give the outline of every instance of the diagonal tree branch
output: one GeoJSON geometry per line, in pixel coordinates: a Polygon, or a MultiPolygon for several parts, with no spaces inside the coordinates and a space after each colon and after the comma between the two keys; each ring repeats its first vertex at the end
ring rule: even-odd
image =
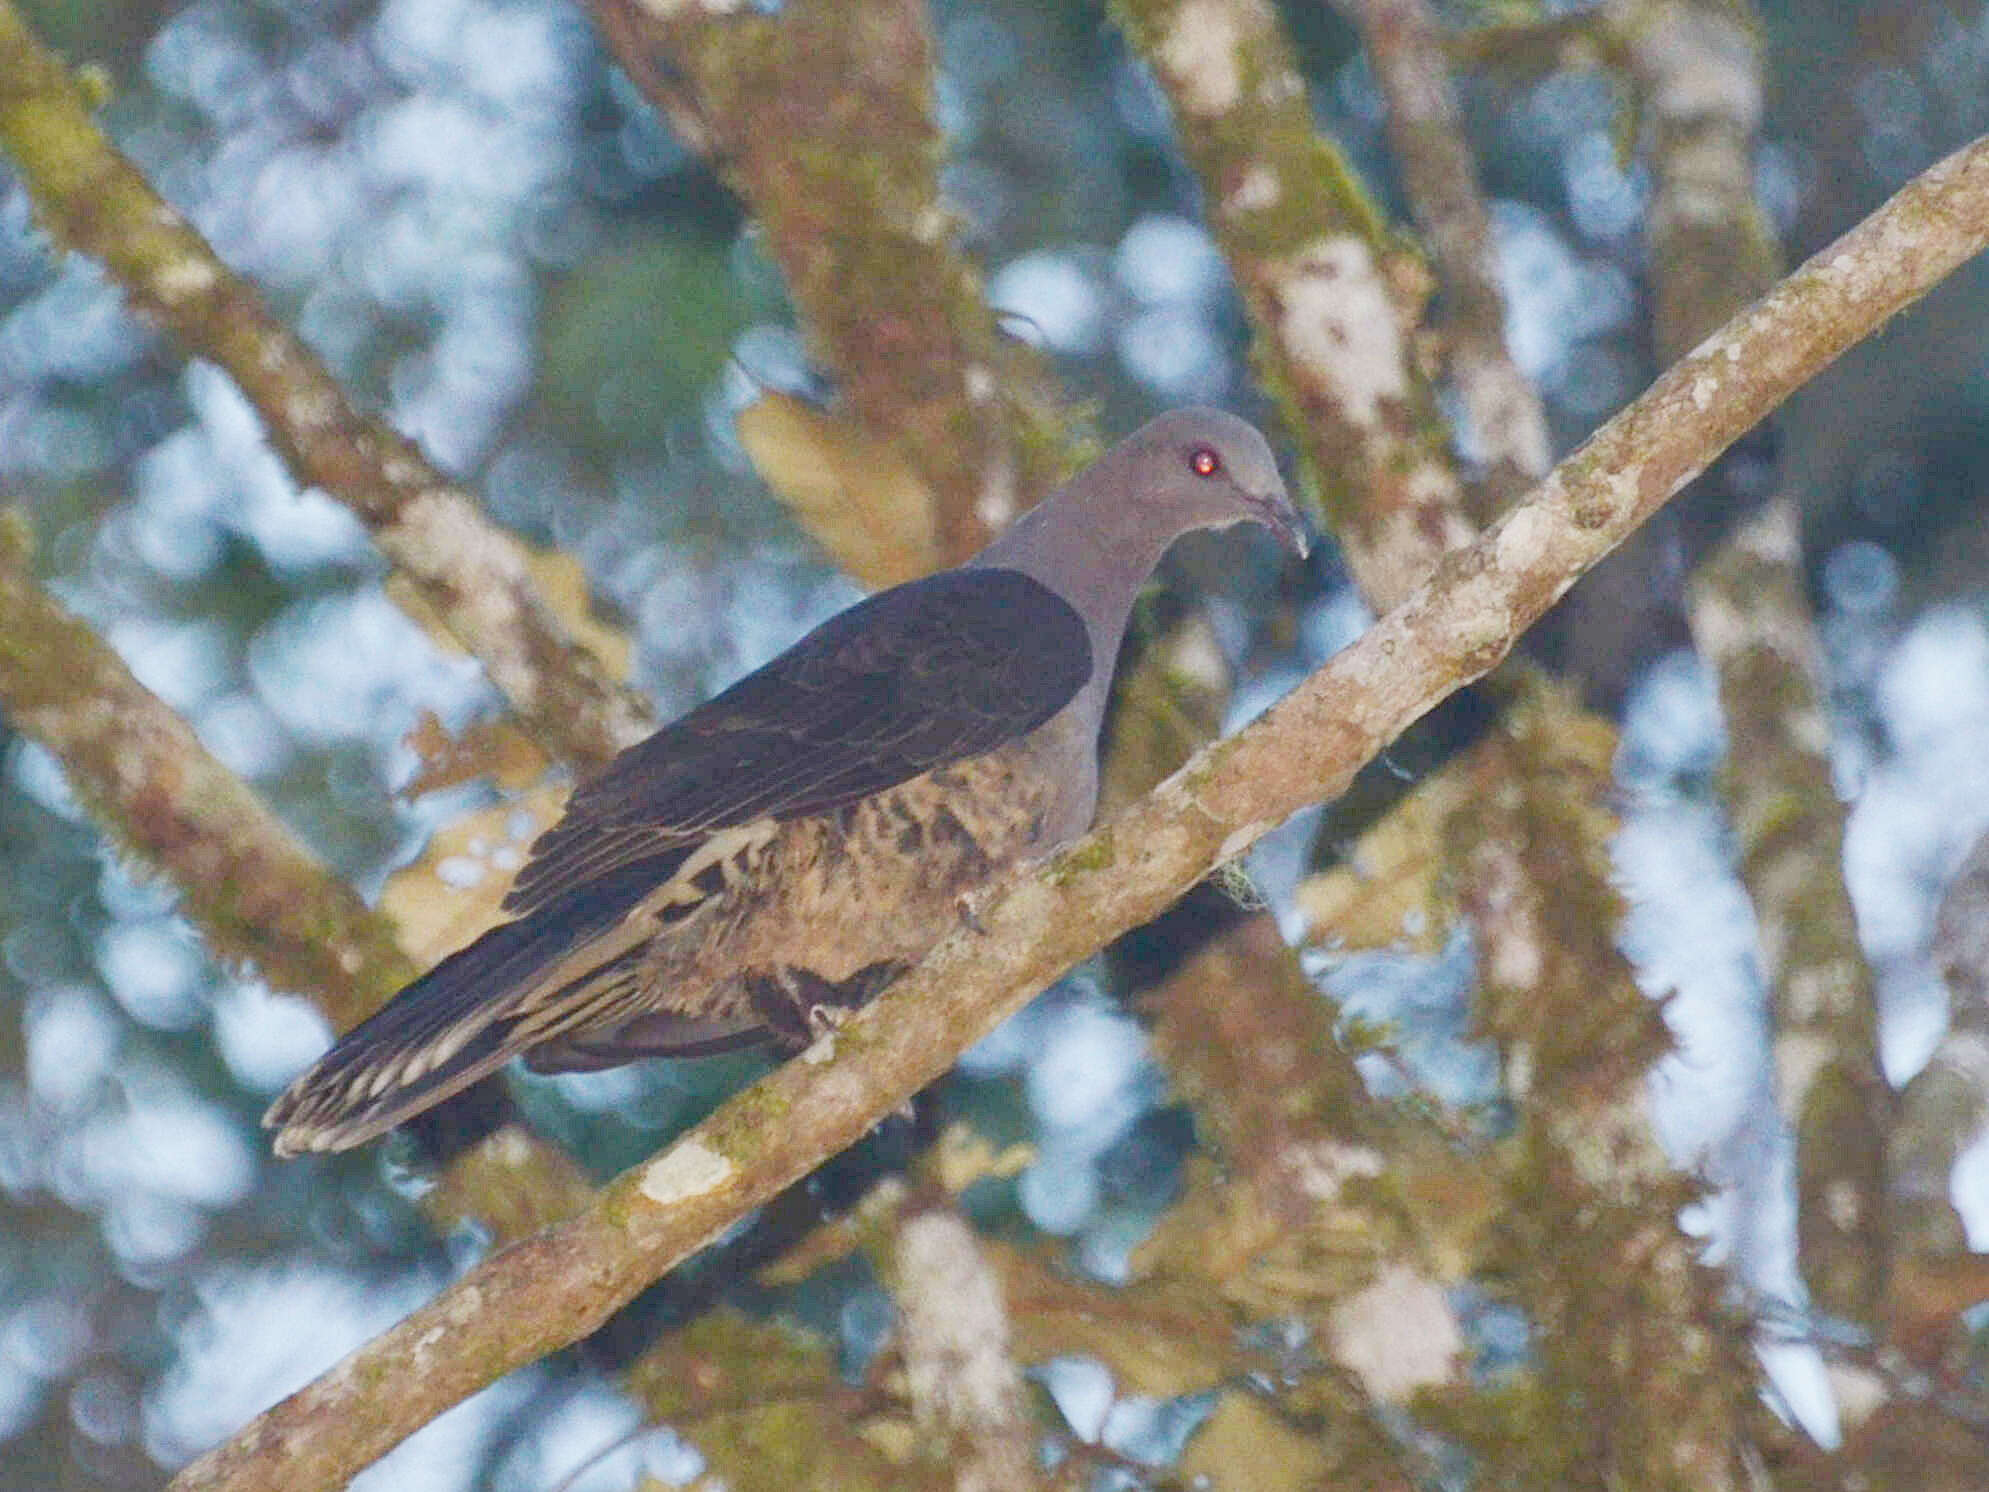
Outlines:
{"type": "MultiPolygon", "coordinates": [[[[322,864],[251,787],[212,756],[185,721],[145,686],[89,626],[62,607],[30,574],[27,525],[17,514],[0,510],[0,703],[9,724],[59,758],[68,782],[115,841],[173,883],[180,893],[178,908],[222,958],[254,965],[273,986],[308,997],[336,1026],[348,1028],[417,973],[391,922],[322,864]]],[[[439,1227],[473,1215],[499,1239],[511,1241],[581,1209],[588,1191],[584,1177],[563,1151],[510,1124],[454,1160],[423,1202],[439,1227]]]]}
{"type": "Polygon", "coordinates": [[[1305,804],[1343,789],[1356,770],[1429,706],[1489,669],[1575,579],[1805,380],[1989,243],[1989,138],[1934,165],[1874,214],[1672,368],[1550,475],[1534,496],[1468,548],[1445,558],[1433,579],[1248,729],[1209,748],[1128,811],[1045,864],[1001,879],[970,924],[835,1035],[730,1102],[655,1158],[613,1180],[586,1212],[486,1260],[423,1307],[182,1472],[179,1490],[339,1485],[437,1414],[517,1367],[581,1337],[638,1290],[863,1133],[1058,974],[1114,935],[1157,913],[1185,887],[1305,804]]]}
{"type": "Polygon", "coordinates": [[[168,329],[188,351],[221,366],[254,404],[277,451],[299,483],[320,487],[354,512],[455,638],[477,657],[531,732],[576,766],[598,765],[651,729],[646,704],[610,678],[597,659],[569,636],[529,574],[525,545],[486,520],[475,500],[430,464],[411,441],[357,409],[317,356],[273,315],[257,291],[222,264],[209,245],[114,146],[91,119],[84,96],[61,64],[39,44],[9,0],[0,0],[0,145],[18,166],[43,226],[60,244],[100,261],[146,318],[168,329]]]}
{"type": "Polygon", "coordinates": [[[307,995],[335,1024],[351,1026],[418,972],[396,942],[393,926],[320,862],[254,790],[206,751],[187,722],[141,683],[107,643],[35,581],[30,571],[28,526],[17,512],[0,512],[0,704],[10,725],[56,754],[73,789],[120,846],[141,857],[181,890],[181,909],[220,957],[255,965],[275,987],[307,995]]]}

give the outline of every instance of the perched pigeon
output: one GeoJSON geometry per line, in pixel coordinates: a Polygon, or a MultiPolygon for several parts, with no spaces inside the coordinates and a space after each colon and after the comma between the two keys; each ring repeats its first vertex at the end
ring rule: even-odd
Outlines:
{"type": "Polygon", "coordinates": [[[963,895],[1018,859],[1039,857],[1087,829],[1096,810],[1098,738],[1113,664],[1134,597],[1173,540],[1188,531],[1254,521],[1303,553],[1302,532],[1264,438],[1246,422],[1214,410],[1183,410],[1149,422],[963,567],[883,591],[827,622],[772,662],[621,755],[575,792],[561,820],[537,841],[504,906],[515,915],[441,963],[347,1035],[273,1103],[264,1119],[280,1154],[348,1149],[394,1127],[520,1056],[541,1072],[601,1068],[649,1055],[699,1055],[769,1038],[795,1049],[810,1040],[827,1012],[861,1003],[919,959],[958,920],[963,895]]]}

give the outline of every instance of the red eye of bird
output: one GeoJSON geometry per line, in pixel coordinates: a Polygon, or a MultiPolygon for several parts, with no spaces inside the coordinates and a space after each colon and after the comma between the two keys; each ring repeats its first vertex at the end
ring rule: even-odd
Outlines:
{"type": "Polygon", "coordinates": [[[1222,463],[1219,454],[1212,448],[1205,446],[1194,449],[1189,459],[1190,468],[1197,475],[1204,478],[1214,477],[1221,469],[1222,463]]]}

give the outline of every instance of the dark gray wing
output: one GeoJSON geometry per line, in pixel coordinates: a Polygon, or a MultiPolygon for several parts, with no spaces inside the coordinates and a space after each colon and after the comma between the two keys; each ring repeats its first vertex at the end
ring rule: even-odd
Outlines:
{"type": "MultiPolygon", "coordinates": [[[[575,792],[561,821],[539,838],[505,905],[518,915],[443,961],[351,1032],[275,1101],[265,1118],[282,1153],[354,1146],[441,1101],[547,1036],[600,1011],[625,1010],[641,994],[642,938],[623,921],[629,911],[672,877],[712,834],[765,819],[784,820],[835,811],[936,767],[990,751],[1045,722],[1078,694],[1094,666],[1084,622],[1065,600],[1021,572],[987,567],[948,572],[883,592],[825,623],[777,659],[621,755],[575,792]]],[[[677,1047],[686,1053],[737,1044],[741,1029],[705,1025],[686,1015],[677,1047]]]]}
{"type": "Polygon", "coordinates": [[[686,855],[715,831],[765,818],[784,820],[829,812],[911,779],[937,766],[991,750],[1039,726],[1071,700],[1091,675],[1087,630],[1077,612],[1054,592],[1019,571],[991,568],[950,571],[888,590],[833,618],[774,661],[621,755],[575,792],[561,821],[539,838],[504,905],[525,914],[632,861],[686,855]]]}

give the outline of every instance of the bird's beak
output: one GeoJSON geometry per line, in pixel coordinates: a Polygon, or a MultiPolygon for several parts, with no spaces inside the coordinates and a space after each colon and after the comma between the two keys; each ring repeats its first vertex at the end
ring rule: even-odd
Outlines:
{"type": "Polygon", "coordinates": [[[1264,523],[1274,534],[1282,546],[1296,558],[1302,561],[1309,555],[1309,542],[1302,519],[1288,497],[1281,493],[1273,493],[1260,500],[1264,523]]]}

